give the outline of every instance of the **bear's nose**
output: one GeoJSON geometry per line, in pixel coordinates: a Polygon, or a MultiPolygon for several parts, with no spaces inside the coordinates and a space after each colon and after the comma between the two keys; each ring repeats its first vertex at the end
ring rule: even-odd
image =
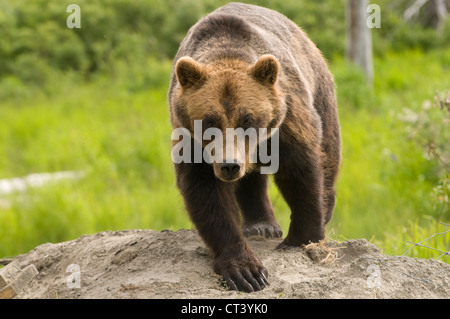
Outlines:
{"type": "Polygon", "coordinates": [[[240,169],[240,164],[235,162],[230,163],[224,162],[225,163],[221,163],[220,166],[222,173],[230,177],[238,173],[240,169]]]}

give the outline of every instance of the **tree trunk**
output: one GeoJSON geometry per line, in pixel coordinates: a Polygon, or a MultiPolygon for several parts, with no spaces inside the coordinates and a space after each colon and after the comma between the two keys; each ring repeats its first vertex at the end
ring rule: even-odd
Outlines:
{"type": "Polygon", "coordinates": [[[367,12],[368,0],[347,0],[347,7],[346,11],[348,24],[347,33],[347,58],[363,69],[367,80],[368,85],[372,85],[373,79],[372,43],[371,34],[371,30],[367,25],[367,12]]]}
{"type": "Polygon", "coordinates": [[[437,30],[440,35],[443,31],[445,26],[445,20],[448,14],[450,6],[450,0],[415,0],[411,5],[407,7],[403,14],[404,21],[409,21],[415,16],[422,25],[426,27],[431,27],[437,30]]]}

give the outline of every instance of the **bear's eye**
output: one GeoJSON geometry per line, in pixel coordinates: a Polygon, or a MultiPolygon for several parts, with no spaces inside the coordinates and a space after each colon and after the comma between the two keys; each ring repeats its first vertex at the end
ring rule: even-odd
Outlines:
{"type": "Polygon", "coordinates": [[[209,117],[208,117],[203,120],[203,125],[204,129],[205,129],[209,128],[214,127],[215,123],[214,119],[213,119],[209,117]]]}
{"type": "Polygon", "coordinates": [[[242,126],[245,127],[250,127],[253,123],[253,119],[251,115],[246,115],[242,120],[242,126]]]}

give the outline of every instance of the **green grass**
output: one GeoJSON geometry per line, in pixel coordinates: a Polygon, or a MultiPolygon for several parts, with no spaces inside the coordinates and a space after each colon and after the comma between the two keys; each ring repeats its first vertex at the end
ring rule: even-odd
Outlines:
{"type": "MultiPolygon", "coordinates": [[[[175,180],[170,155],[170,124],[168,118],[165,87],[130,94],[117,83],[111,83],[112,87],[108,87],[107,81],[100,80],[96,84],[77,87],[55,97],[21,101],[19,107],[16,100],[4,105],[0,112],[2,123],[0,148],[4,155],[0,167],[0,177],[7,178],[38,172],[47,172],[69,170],[83,170],[87,176],[77,181],[70,181],[31,190],[25,194],[10,196],[13,206],[0,212],[1,255],[10,255],[26,251],[36,245],[49,241],[56,242],[76,237],[80,235],[109,229],[191,227],[184,210],[182,200],[175,187],[175,180]]],[[[170,70],[170,65],[166,63],[167,74],[170,70]]]]}
{"type": "MultiPolygon", "coordinates": [[[[0,208],[0,256],[15,255],[25,252],[44,242],[58,242],[101,231],[135,228],[175,229],[192,227],[177,189],[170,154],[170,127],[166,97],[171,62],[150,61],[143,70],[122,68],[113,78],[100,77],[86,84],[61,80],[56,93],[44,94],[36,92],[35,96],[2,101],[0,108],[0,178],[9,178],[33,173],[69,170],[83,170],[87,176],[75,181],[67,181],[7,196],[12,206],[0,208]]],[[[441,50],[425,54],[415,51],[398,54],[389,54],[375,61],[375,81],[373,90],[366,88],[360,72],[344,61],[337,58],[331,66],[338,86],[339,110],[343,141],[343,164],[337,186],[338,198],[334,217],[327,229],[329,237],[339,240],[364,237],[372,240],[388,254],[401,254],[411,246],[406,241],[419,241],[447,228],[438,222],[449,222],[450,217],[435,212],[431,193],[436,181],[433,177],[433,164],[423,157],[423,150],[406,136],[404,124],[397,118],[403,107],[419,110],[424,99],[431,99],[436,90],[449,89],[450,50],[441,50]]],[[[289,210],[272,181],[270,191],[277,217],[285,233],[289,226],[289,210]]],[[[434,237],[436,247],[449,250],[450,234],[434,237]]],[[[417,257],[436,257],[428,249],[413,249],[417,257]]]]}

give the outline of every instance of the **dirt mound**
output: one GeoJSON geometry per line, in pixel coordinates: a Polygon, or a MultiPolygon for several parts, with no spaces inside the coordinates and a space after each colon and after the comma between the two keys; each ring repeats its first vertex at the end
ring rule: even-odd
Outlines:
{"type": "Polygon", "coordinates": [[[363,239],[346,241],[341,243],[329,242],[283,251],[273,250],[280,241],[251,238],[249,242],[269,272],[270,286],[259,292],[244,294],[226,289],[218,276],[213,273],[211,265],[211,255],[195,231],[185,230],[176,231],[128,230],[127,231],[103,232],[62,243],[41,245],[26,254],[15,258],[21,268],[34,263],[39,273],[17,297],[22,298],[301,298],[448,298],[450,294],[450,265],[434,260],[424,260],[406,257],[386,257],[374,246],[363,239]]]}

